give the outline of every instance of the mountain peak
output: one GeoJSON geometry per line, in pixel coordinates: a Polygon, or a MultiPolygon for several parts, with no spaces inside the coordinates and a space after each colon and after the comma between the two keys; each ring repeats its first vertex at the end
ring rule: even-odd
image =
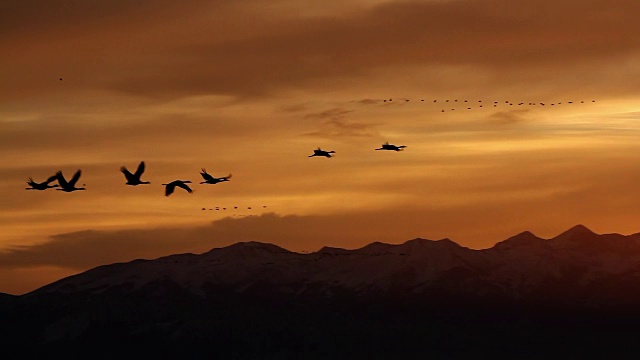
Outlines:
{"type": "Polygon", "coordinates": [[[254,241],[249,241],[245,242],[240,242],[224,247],[218,248],[214,248],[205,254],[244,254],[246,255],[250,254],[269,253],[273,254],[284,253],[291,253],[290,251],[273,244],[254,241]]]}
{"type": "Polygon", "coordinates": [[[582,224],[578,224],[565,231],[554,238],[555,239],[573,239],[578,238],[591,237],[597,234],[592,231],[582,224]]]}
{"type": "Polygon", "coordinates": [[[584,225],[580,224],[578,224],[569,229],[562,234],[582,235],[595,235],[595,233],[584,225]]]}
{"type": "Polygon", "coordinates": [[[494,247],[497,249],[504,250],[510,249],[518,247],[529,246],[535,246],[541,244],[546,244],[545,240],[537,236],[529,231],[524,231],[505,240],[496,244],[494,247]]]}
{"type": "Polygon", "coordinates": [[[343,254],[348,253],[351,251],[343,248],[332,247],[328,246],[324,246],[315,253],[321,254],[325,254],[329,253],[330,254],[343,254]]]}

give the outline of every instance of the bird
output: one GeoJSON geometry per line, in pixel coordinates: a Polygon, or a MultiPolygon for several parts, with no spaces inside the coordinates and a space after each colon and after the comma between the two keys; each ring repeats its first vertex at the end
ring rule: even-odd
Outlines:
{"type": "Polygon", "coordinates": [[[202,169],[201,176],[203,177],[205,181],[199,183],[202,184],[216,184],[221,182],[230,181],[228,180],[232,177],[232,173],[224,177],[217,178],[207,173],[207,172],[203,167],[202,169]]]}
{"type": "Polygon", "coordinates": [[[314,154],[307,156],[310,157],[319,156],[323,156],[328,158],[332,157],[331,153],[335,153],[335,151],[331,150],[332,151],[328,151],[322,150],[319,146],[318,148],[314,150],[314,154]]]}
{"type": "Polygon", "coordinates": [[[49,188],[53,188],[58,187],[60,186],[57,184],[50,185],[51,182],[57,180],[57,175],[54,175],[49,177],[46,181],[39,183],[35,182],[32,177],[29,177],[27,183],[32,187],[28,188],[24,188],[27,190],[45,190],[49,188]]]}
{"type": "Polygon", "coordinates": [[[402,151],[406,146],[407,145],[402,145],[398,146],[390,144],[387,142],[386,142],[379,148],[374,149],[377,150],[385,150],[402,151]]]}
{"type": "Polygon", "coordinates": [[[145,162],[141,161],[137,168],[136,172],[132,173],[124,166],[121,167],[120,170],[123,173],[127,180],[126,185],[136,186],[142,184],[150,184],[150,181],[141,181],[140,178],[145,169],[145,162]]]}
{"type": "Polygon", "coordinates": [[[173,181],[165,184],[161,184],[166,187],[165,190],[165,196],[169,196],[173,193],[176,186],[185,189],[188,193],[192,193],[194,191],[186,184],[192,182],[188,180],[175,180],[173,181]]]}
{"type": "Polygon", "coordinates": [[[62,171],[57,171],[56,175],[60,188],[55,189],[58,190],[68,192],[72,192],[78,190],[87,190],[83,187],[76,187],[76,184],[81,175],[81,171],[79,168],[74,174],[72,178],[68,182],[64,177],[62,171]]]}

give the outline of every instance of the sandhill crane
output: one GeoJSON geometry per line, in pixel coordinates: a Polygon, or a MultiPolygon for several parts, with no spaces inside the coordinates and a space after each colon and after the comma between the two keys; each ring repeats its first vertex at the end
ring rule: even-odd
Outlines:
{"type": "Polygon", "coordinates": [[[232,174],[226,175],[228,176],[216,178],[209,174],[207,172],[204,168],[201,168],[202,172],[200,173],[203,178],[205,181],[199,183],[202,184],[216,184],[222,182],[229,181],[229,180],[232,176],[232,174]]]}
{"type": "Polygon", "coordinates": [[[331,150],[332,151],[328,151],[322,150],[319,146],[318,148],[314,150],[314,154],[310,155],[309,156],[309,157],[322,156],[329,158],[332,157],[331,153],[335,153],[335,151],[331,150]]]}
{"type": "Polygon", "coordinates": [[[30,188],[24,188],[27,190],[45,190],[49,188],[53,188],[58,187],[60,186],[57,184],[50,185],[51,182],[57,180],[57,175],[54,175],[49,177],[46,181],[39,183],[35,182],[30,176],[28,179],[27,184],[31,186],[30,188]]]}
{"type": "Polygon", "coordinates": [[[124,165],[119,170],[123,173],[127,180],[126,185],[136,186],[142,184],[150,184],[150,181],[141,181],[141,176],[145,169],[145,164],[143,160],[139,164],[135,173],[131,173],[124,165]]]}
{"type": "Polygon", "coordinates": [[[374,149],[377,150],[386,150],[401,151],[407,146],[403,145],[398,146],[390,144],[387,142],[386,142],[379,148],[374,149]]]}
{"type": "Polygon", "coordinates": [[[185,189],[188,193],[192,193],[194,191],[186,184],[192,182],[188,180],[175,180],[173,181],[165,184],[161,184],[166,187],[165,190],[165,196],[169,196],[173,193],[176,186],[185,189]]]}
{"type": "Polygon", "coordinates": [[[57,171],[56,175],[60,188],[55,189],[58,190],[68,192],[72,192],[78,190],[87,190],[83,187],[77,187],[75,186],[77,182],[81,175],[81,171],[79,168],[74,174],[72,178],[68,181],[63,177],[62,171],[57,171]]]}

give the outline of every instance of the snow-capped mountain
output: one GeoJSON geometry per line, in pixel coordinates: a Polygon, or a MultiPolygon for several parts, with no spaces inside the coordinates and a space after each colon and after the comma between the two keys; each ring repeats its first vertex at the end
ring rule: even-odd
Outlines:
{"type": "MultiPolygon", "coordinates": [[[[606,327],[621,320],[640,325],[640,236],[640,235],[596,234],[579,224],[551,239],[543,239],[529,232],[520,233],[487,249],[476,250],[463,247],[448,239],[435,240],[413,239],[401,244],[374,243],[352,250],[325,247],[314,253],[295,253],[272,244],[244,242],[198,254],[178,254],[155,259],[105,265],[55,282],[22,296],[2,299],[0,303],[0,320],[17,329],[0,337],[24,345],[100,343],[106,339],[153,341],[160,339],[168,344],[218,344],[226,355],[237,353],[229,344],[239,342],[237,336],[251,338],[245,350],[254,355],[275,344],[291,352],[286,339],[314,338],[313,344],[327,342],[331,345],[318,353],[334,357],[342,346],[358,348],[370,355],[381,350],[380,336],[393,338],[403,343],[409,339],[425,340],[426,333],[445,342],[431,344],[431,350],[452,349],[443,334],[462,336],[461,340],[477,345],[505,336],[516,344],[522,336],[557,335],[558,328],[578,332],[574,341],[591,340],[593,333],[582,334],[584,321],[606,327]],[[354,342],[365,341],[358,334],[359,330],[376,341],[372,348],[360,348],[354,342]],[[478,340],[467,332],[470,328],[484,333],[478,340]]],[[[518,347],[510,348],[516,354],[521,355],[518,347]]]]}
{"type": "MultiPolygon", "coordinates": [[[[234,293],[251,292],[254,288],[279,294],[329,296],[337,290],[365,296],[371,293],[384,294],[388,292],[408,294],[428,293],[434,285],[441,291],[465,293],[479,291],[512,298],[527,297],[571,296],[573,291],[581,292],[583,287],[621,277],[632,279],[640,278],[640,235],[596,234],[583,226],[579,225],[551,239],[542,239],[529,232],[523,232],[484,250],[475,250],[463,247],[448,239],[436,240],[414,239],[398,245],[373,243],[359,249],[350,250],[325,247],[314,253],[305,254],[292,252],[272,244],[246,241],[200,254],[178,254],[151,260],[141,260],[102,266],[56,282],[32,292],[24,297],[39,297],[49,293],[64,294],[84,293],[98,295],[103,292],[115,289],[126,293],[136,291],[152,284],[169,283],[196,296],[209,297],[206,289],[223,286],[234,293]]],[[[604,294],[598,294],[584,301],[595,301],[604,294]]]]}

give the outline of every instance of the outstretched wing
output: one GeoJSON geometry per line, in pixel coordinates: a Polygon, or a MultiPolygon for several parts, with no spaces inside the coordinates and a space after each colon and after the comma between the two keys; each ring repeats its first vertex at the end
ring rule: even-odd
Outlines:
{"type": "Polygon", "coordinates": [[[176,186],[178,186],[184,189],[189,193],[192,193],[193,191],[188,185],[182,182],[178,182],[177,184],[176,182],[176,186]]]}
{"type": "Polygon", "coordinates": [[[55,175],[50,176],[48,179],[47,177],[46,183],[48,184],[56,180],[57,180],[57,176],[55,175]]]}
{"type": "Polygon", "coordinates": [[[140,178],[140,177],[145,170],[145,165],[144,161],[141,161],[134,175],[138,178],[140,178]]]}
{"type": "Polygon", "coordinates": [[[124,166],[123,165],[120,169],[120,170],[125,176],[128,181],[134,180],[133,179],[133,174],[124,166]]]}
{"type": "Polygon", "coordinates": [[[205,169],[203,168],[201,173],[200,173],[203,178],[207,181],[213,181],[215,180],[214,177],[207,173],[205,169]]]}
{"type": "Polygon", "coordinates": [[[56,177],[61,187],[66,188],[69,184],[64,177],[62,171],[58,171],[56,174],[56,177]]]}
{"type": "Polygon", "coordinates": [[[165,190],[165,196],[169,196],[170,195],[174,192],[175,185],[174,183],[170,183],[166,185],[165,190]]]}
{"type": "Polygon", "coordinates": [[[72,178],[69,182],[72,186],[75,186],[76,183],[79,179],[81,175],[81,171],[79,168],[75,173],[72,178]]]}

